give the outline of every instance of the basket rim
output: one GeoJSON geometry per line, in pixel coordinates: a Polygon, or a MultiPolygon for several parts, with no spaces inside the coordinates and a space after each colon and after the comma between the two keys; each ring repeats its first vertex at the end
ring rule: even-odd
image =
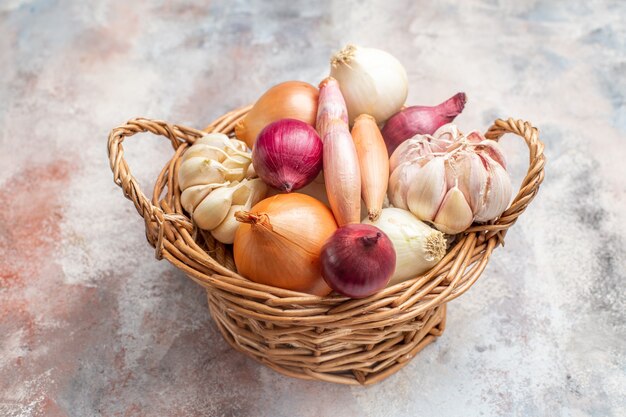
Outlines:
{"type": "Polygon", "coordinates": [[[507,210],[495,221],[485,224],[474,224],[462,234],[453,247],[439,263],[423,274],[385,288],[377,293],[363,299],[352,299],[335,293],[325,296],[317,296],[253,282],[235,272],[234,262],[228,260],[223,245],[218,242],[207,242],[207,251],[196,242],[197,234],[202,232],[196,229],[180,205],[175,173],[180,165],[180,157],[187,148],[206,132],[219,132],[232,135],[236,123],[244,117],[252,106],[246,106],[224,114],[202,130],[195,129],[158,120],[135,118],[111,131],[108,140],[108,152],[115,183],[122,188],[124,195],[132,201],[145,222],[147,240],[155,247],[157,259],[165,258],[189,277],[207,289],[218,291],[234,305],[242,305],[242,300],[229,300],[228,294],[237,294],[247,301],[246,307],[255,312],[260,320],[275,319],[286,314],[295,323],[341,323],[342,317],[352,317],[352,324],[371,322],[372,318],[359,320],[353,317],[357,311],[371,313],[384,307],[392,307],[387,311],[378,311],[377,320],[384,320],[399,313],[415,315],[454,299],[469,289],[482,273],[494,248],[504,242],[504,236],[535,196],[544,177],[545,158],[543,152],[544,146],[538,137],[538,130],[528,122],[512,119],[497,119],[484,136],[496,141],[506,133],[513,133],[523,138],[529,149],[529,167],[519,191],[507,210]],[[143,194],[124,157],[123,142],[125,138],[141,132],[148,132],[168,138],[175,152],[158,176],[151,201],[143,194]],[[291,315],[299,310],[305,310],[301,317],[291,315]]]}

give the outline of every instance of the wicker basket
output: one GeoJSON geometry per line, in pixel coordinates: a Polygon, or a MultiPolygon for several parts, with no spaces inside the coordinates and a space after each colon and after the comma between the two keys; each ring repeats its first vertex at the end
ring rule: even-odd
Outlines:
{"type": "MultiPolygon", "coordinates": [[[[530,167],[513,202],[498,220],[490,224],[474,225],[463,234],[441,262],[425,274],[387,288],[365,299],[351,299],[334,294],[326,297],[319,297],[254,283],[237,274],[231,248],[216,241],[208,234],[196,229],[181,207],[177,176],[181,155],[203,132],[198,130],[149,119],[134,119],[112,130],[108,139],[108,152],[115,183],[119,185],[144,219],[147,239],[156,250],[156,257],[166,259],[206,289],[211,315],[227,342],[233,347],[275,370],[289,376],[345,384],[366,385],[378,382],[402,368],[422,349],[441,335],[445,327],[446,303],[467,291],[482,273],[495,247],[502,243],[506,232],[535,196],[544,177],[544,146],[538,138],[538,130],[526,122],[515,120],[497,120],[485,135],[488,139],[498,140],[504,133],[514,133],[524,139],[530,151],[530,167]],[[125,161],[122,143],[125,138],[141,132],[148,132],[168,138],[175,150],[174,155],[159,174],[151,200],[144,195],[125,161]]],[[[204,130],[232,134],[235,124],[251,107],[247,107],[225,114],[204,130]]]]}

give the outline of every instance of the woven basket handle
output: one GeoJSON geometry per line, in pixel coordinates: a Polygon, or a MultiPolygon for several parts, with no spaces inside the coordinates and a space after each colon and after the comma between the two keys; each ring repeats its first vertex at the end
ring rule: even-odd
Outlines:
{"type": "Polygon", "coordinates": [[[496,221],[489,224],[475,226],[469,229],[468,232],[477,231],[487,231],[487,238],[498,234],[499,243],[503,243],[503,239],[507,229],[514,224],[517,219],[533,199],[537,193],[544,178],[544,168],[545,164],[544,149],[544,144],[538,139],[538,129],[533,126],[528,122],[510,118],[507,120],[497,119],[484,136],[487,138],[498,141],[505,133],[513,133],[523,138],[529,149],[529,167],[526,175],[522,182],[520,189],[508,208],[496,221]]]}
{"type": "Polygon", "coordinates": [[[129,120],[126,124],[113,129],[110,133],[108,139],[108,155],[115,183],[122,188],[124,195],[133,202],[138,212],[144,219],[146,226],[146,236],[151,245],[156,248],[156,255],[160,260],[163,247],[164,228],[169,227],[168,223],[176,223],[181,226],[191,230],[191,225],[186,217],[179,215],[166,213],[149,199],[142,191],[135,177],[131,174],[130,169],[124,157],[124,149],[122,145],[125,138],[140,133],[148,132],[168,138],[175,150],[184,143],[193,143],[198,138],[202,136],[203,132],[195,129],[182,126],[169,124],[163,121],[140,118],[129,120]]]}

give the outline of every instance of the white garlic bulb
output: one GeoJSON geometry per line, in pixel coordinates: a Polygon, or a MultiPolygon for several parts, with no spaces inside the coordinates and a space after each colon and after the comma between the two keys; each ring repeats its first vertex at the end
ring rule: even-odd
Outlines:
{"type": "Polygon", "coordinates": [[[408,80],[406,71],[400,62],[390,54],[378,49],[361,47],[349,44],[332,57],[330,75],[339,82],[341,92],[346,102],[350,123],[361,114],[368,114],[374,117],[379,124],[383,123],[391,116],[400,110],[406,100],[408,93],[408,80]]]}
{"type": "Polygon", "coordinates": [[[389,199],[394,206],[408,209],[420,219],[431,223],[441,231],[450,234],[459,233],[468,228],[473,221],[486,222],[499,217],[508,207],[513,192],[510,177],[506,171],[505,157],[497,142],[486,139],[476,131],[464,137],[453,124],[443,125],[434,135],[419,135],[405,142],[398,147],[390,159],[397,165],[390,177],[389,186],[389,199]],[[422,143],[428,143],[430,153],[424,151],[425,147],[422,143]]]}
{"type": "Polygon", "coordinates": [[[178,183],[181,190],[181,205],[191,216],[197,226],[206,230],[210,230],[215,238],[224,243],[232,243],[238,223],[234,219],[234,213],[242,208],[249,208],[264,197],[268,187],[259,179],[249,179],[255,176],[251,161],[251,153],[244,142],[234,139],[220,133],[210,133],[201,137],[183,154],[178,172],[178,183]]]}

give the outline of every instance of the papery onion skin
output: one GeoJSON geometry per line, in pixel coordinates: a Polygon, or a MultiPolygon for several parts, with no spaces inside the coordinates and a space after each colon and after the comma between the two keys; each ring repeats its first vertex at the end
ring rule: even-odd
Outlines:
{"type": "Polygon", "coordinates": [[[392,243],[385,233],[375,226],[364,224],[352,224],[339,228],[325,244],[321,254],[322,274],[327,284],[340,294],[353,298],[363,298],[374,294],[386,286],[395,270],[396,254],[392,243]]]}
{"type": "Polygon", "coordinates": [[[331,290],[321,276],[320,253],[325,242],[337,230],[337,225],[330,210],[323,204],[312,197],[298,193],[276,195],[265,199],[257,204],[248,212],[237,212],[236,217],[241,223],[235,234],[233,253],[236,266],[240,274],[255,282],[285,289],[323,296],[329,294],[331,290]]]}
{"type": "Polygon", "coordinates": [[[389,155],[392,155],[396,148],[404,141],[416,135],[432,135],[440,127],[445,124],[452,122],[458,114],[460,114],[464,108],[467,99],[465,93],[460,92],[437,106],[413,106],[405,108],[388,119],[382,130],[382,133],[386,143],[389,155]]]}
{"type": "Polygon", "coordinates": [[[295,119],[282,119],[266,126],[259,135],[252,152],[252,159],[256,174],[269,185],[287,193],[303,187],[313,181],[320,172],[322,168],[323,159],[322,142],[315,129],[306,123],[295,119]]]}
{"type": "Polygon", "coordinates": [[[250,111],[235,126],[235,136],[245,142],[252,149],[258,135],[265,126],[277,120],[288,118],[300,120],[315,127],[318,99],[318,90],[310,84],[300,81],[287,81],[274,86],[265,92],[256,102],[250,111]]]}

